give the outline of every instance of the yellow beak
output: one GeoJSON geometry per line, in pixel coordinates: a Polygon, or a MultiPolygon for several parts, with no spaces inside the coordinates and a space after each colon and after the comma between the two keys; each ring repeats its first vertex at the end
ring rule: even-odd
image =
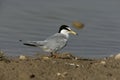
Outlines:
{"type": "Polygon", "coordinates": [[[77,33],[71,30],[68,32],[75,35],[79,35],[77,33]]]}

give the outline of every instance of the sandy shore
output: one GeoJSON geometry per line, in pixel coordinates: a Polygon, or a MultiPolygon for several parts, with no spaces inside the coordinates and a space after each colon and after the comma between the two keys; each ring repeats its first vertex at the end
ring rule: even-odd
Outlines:
{"type": "Polygon", "coordinates": [[[72,56],[71,54],[62,54],[57,58],[53,58],[43,55],[38,55],[33,57],[19,56],[21,57],[10,58],[2,54],[1,56],[0,54],[0,80],[120,80],[120,60],[119,58],[115,59],[115,56],[101,59],[84,59],[72,56]]]}

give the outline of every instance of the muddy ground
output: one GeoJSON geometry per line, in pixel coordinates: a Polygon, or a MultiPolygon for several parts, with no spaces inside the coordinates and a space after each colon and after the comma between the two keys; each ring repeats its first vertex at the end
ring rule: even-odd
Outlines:
{"type": "Polygon", "coordinates": [[[62,54],[62,56],[54,57],[50,57],[43,55],[39,55],[31,57],[22,56],[18,57],[9,57],[2,55],[0,57],[0,80],[120,80],[120,59],[116,59],[113,57],[115,56],[101,59],[87,59],[75,57],[70,54],[62,54]]]}

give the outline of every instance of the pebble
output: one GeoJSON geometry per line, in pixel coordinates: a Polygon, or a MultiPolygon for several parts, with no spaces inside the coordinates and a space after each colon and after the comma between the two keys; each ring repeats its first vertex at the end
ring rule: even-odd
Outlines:
{"type": "Polygon", "coordinates": [[[64,63],[70,65],[71,66],[75,66],[76,68],[80,66],[80,65],[73,63],[64,63]]]}
{"type": "Polygon", "coordinates": [[[22,55],[20,55],[19,58],[21,60],[26,60],[27,59],[26,56],[22,55]]]}
{"type": "Polygon", "coordinates": [[[105,65],[107,63],[104,61],[102,61],[99,63],[105,65]]]}
{"type": "Polygon", "coordinates": [[[43,60],[49,60],[51,58],[47,57],[42,57],[43,60]]]}
{"type": "Polygon", "coordinates": [[[116,60],[120,60],[120,53],[116,54],[118,55],[114,55],[116,56],[114,57],[116,60]]]}
{"type": "Polygon", "coordinates": [[[57,76],[65,77],[68,73],[68,72],[59,73],[58,71],[57,76]]]}

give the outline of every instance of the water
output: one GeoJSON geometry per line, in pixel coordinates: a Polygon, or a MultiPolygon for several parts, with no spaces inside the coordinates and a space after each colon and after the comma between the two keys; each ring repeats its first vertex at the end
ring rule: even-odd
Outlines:
{"type": "Polygon", "coordinates": [[[86,27],[82,30],[77,30],[72,27],[71,28],[77,32],[78,32],[79,36],[79,37],[71,35],[67,47],[66,47],[60,52],[70,52],[74,54],[74,55],[88,57],[99,57],[108,56],[112,54],[115,54],[120,52],[120,23],[120,8],[119,10],[120,5],[120,1],[118,0],[69,0],[71,1],[65,0],[58,0],[60,1],[52,0],[2,0],[0,2],[0,49],[4,51],[6,54],[10,55],[14,55],[14,56],[22,54],[28,55],[32,55],[37,52],[42,53],[44,52],[41,49],[37,48],[28,47],[21,44],[19,41],[21,39],[25,41],[32,40],[43,40],[47,37],[57,32],[60,25],[64,24],[71,25],[72,21],[76,21],[76,20],[84,23],[86,27]]]}

